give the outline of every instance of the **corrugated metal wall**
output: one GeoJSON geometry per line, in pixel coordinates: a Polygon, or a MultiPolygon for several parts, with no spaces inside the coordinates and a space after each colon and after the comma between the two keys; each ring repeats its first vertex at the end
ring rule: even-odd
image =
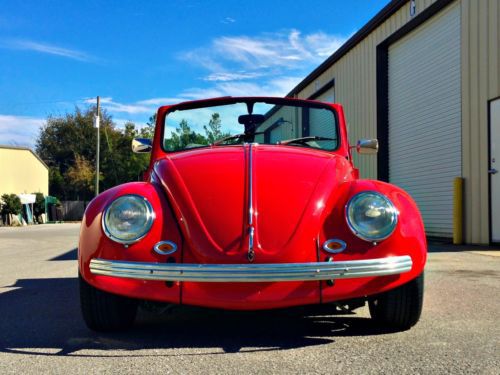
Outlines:
{"type": "Polygon", "coordinates": [[[462,112],[463,126],[462,130],[463,138],[463,176],[465,180],[465,238],[468,243],[487,243],[489,239],[489,200],[488,151],[489,147],[488,138],[488,101],[500,96],[500,24],[500,0],[461,0],[462,16],[462,112]]]}
{"type": "Polygon", "coordinates": [[[461,102],[460,7],[456,3],[427,21],[425,27],[419,27],[389,46],[388,55],[388,69],[389,119],[388,123],[389,173],[389,181],[403,188],[412,195],[419,207],[424,221],[426,231],[429,235],[451,238],[453,233],[453,179],[462,175],[461,102]]]}
{"type": "MultiPolygon", "coordinates": [[[[344,105],[348,126],[350,143],[354,144],[359,138],[376,138],[377,114],[376,89],[376,51],[377,45],[410,20],[409,3],[404,6],[330,68],[300,93],[299,98],[306,98],[313,94],[316,88],[321,87],[335,77],[335,101],[344,105]]],[[[354,155],[354,161],[360,169],[362,178],[377,178],[377,157],[365,155],[361,156],[354,155]]],[[[436,0],[417,0],[417,15],[431,4],[436,0]]]]}
{"type": "MultiPolygon", "coordinates": [[[[500,43],[500,0],[457,0],[461,8],[461,19],[462,111],[462,153],[463,167],[462,174],[465,179],[465,238],[467,243],[488,243],[489,233],[488,142],[488,101],[500,95],[500,43]]],[[[335,78],[335,101],[344,105],[348,123],[351,144],[360,138],[376,137],[377,122],[376,65],[376,49],[378,45],[411,19],[408,2],[374,31],[303,90],[299,93],[298,97],[306,98],[314,94],[315,89],[335,78]]],[[[365,178],[377,178],[376,157],[355,155],[355,162],[360,168],[361,176],[365,178]]],[[[416,0],[417,12],[416,17],[437,0],[416,0]]]]}

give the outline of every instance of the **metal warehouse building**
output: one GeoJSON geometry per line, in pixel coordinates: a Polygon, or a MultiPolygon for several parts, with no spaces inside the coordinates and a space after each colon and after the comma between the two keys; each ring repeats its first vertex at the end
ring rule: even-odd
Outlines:
{"type": "Polygon", "coordinates": [[[37,192],[41,192],[46,197],[49,192],[49,169],[37,154],[33,152],[30,148],[4,145],[0,145],[0,195],[5,194],[29,194],[37,192]]]}
{"type": "Polygon", "coordinates": [[[339,49],[292,90],[288,96],[338,102],[344,105],[352,143],[361,138],[379,138],[380,151],[377,157],[355,156],[362,177],[382,179],[401,186],[411,193],[419,205],[429,235],[451,238],[453,231],[453,179],[461,176],[464,182],[463,199],[463,216],[464,238],[467,243],[481,243],[500,242],[500,173],[496,174],[496,169],[500,170],[500,0],[393,0],[339,49]]]}

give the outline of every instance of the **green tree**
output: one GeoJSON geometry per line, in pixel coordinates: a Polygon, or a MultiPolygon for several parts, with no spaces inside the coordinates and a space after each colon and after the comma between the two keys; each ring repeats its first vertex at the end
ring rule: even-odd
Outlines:
{"type": "MultiPolygon", "coordinates": [[[[93,124],[95,113],[95,107],[90,107],[85,110],[75,109],[74,113],[69,113],[63,116],[49,116],[38,137],[36,147],[38,153],[49,166],[50,194],[63,199],[90,199],[94,195],[97,131],[93,124]]],[[[149,164],[149,155],[133,154],[131,150],[132,139],[140,135],[133,123],[126,123],[123,129],[118,129],[106,111],[102,109],[100,125],[100,192],[121,183],[138,180],[149,164]]],[[[144,134],[153,131],[154,127],[146,127],[144,134]]]]}
{"type": "Polygon", "coordinates": [[[230,135],[230,133],[222,131],[222,126],[220,117],[219,113],[214,112],[208,124],[204,126],[205,133],[209,144],[213,144],[216,141],[222,138],[226,137],[230,135]]]}
{"type": "MultiPolygon", "coordinates": [[[[49,189],[51,194],[57,196],[62,199],[75,199],[74,193],[78,189],[67,180],[67,172],[69,168],[75,165],[77,155],[88,161],[90,164],[95,165],[96,145],[96,130],[93,124],[95,111],[95,107],[90,107],[85,112],[76,107],[74,113],[69,113],[63,116],[49,116],[46,123],[42,128],[36,144],[37,152],[41,157],[50,167],[49,180],[49,189]]],[[[113,127],[110,116],[104,111],[101,112],[101,138],[104,139],[104,129],[113,127]]],[[[83,191],[80,195],[91,196],[92,191],[83,191]]],[[[101,152],[104,150],[101,141],[101,152]]],[[[107,157],[101,153],[103,159],[107,157]]]]}
{"type": "Polygon", "coordinates": [[[155,114],[151,116],[145,126],[141,128],[139,133],[142,138],[154,139],[153,138],[156,125],[156,121],[157,117],[156,112],[155,114]]]}
{"type": "MultiPolygon", "coordinates": [[[[147,169],[150,159],[150,154],[137,154],[131,152],[131,144],[133,139],[137,137],[147,138],[151,139],[153,135],[152,133],[144,133],[142,129],[139,132],[136,128],[135,124],[131,122],[127,122],[124,126],[124,130],[121,132],[120,136],[115,138],[112,146],[115,170],[118,172],[116,177],[117,179],[116,183],[120,183],[126,181],[136,181],[141,179],[142,173],[147,169]],[[119,155],[122,157],[114,157],[119,155]]],[[[152,130],[154,133],[154,126],[152,130]]]]}
{"type": "Polygon", "coordinates": [[[209,143],[207,139],[202,135],[192,130],[191,129],[186,119],[182,119],[179,124],[179,127],[176,128],[174,132],[171,132],[171,137],[165,140],[165,148],[169,150],[178,150],[186,148],[191,146],[202,145],[208,145],[209,143]]]}
{"type": "Polygon", "coordinates": [[[60,167],[56,165],[51,165],[53,166],[49,166],[49,190],[51,195],[58,197],[65,197],[66,195],[67,186],[62,175],[60,171],[60,167]]]}
{"type": "Polygon", "coordinates": [[[70,166],[65,173],[65,178],[77,199],[90,199],[92,196],[94,191],[95,169],[83,156],[75,155],[75,164],[70,166]]]}

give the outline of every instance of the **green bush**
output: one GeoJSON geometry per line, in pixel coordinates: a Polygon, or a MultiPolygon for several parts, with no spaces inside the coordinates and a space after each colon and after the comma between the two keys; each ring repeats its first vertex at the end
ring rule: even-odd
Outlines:
{"type": "Polygon", "coordinates": [[[32,193],[36,195],[36,199],[34,204],[33,207],[33,214],[36,222],[41,223],[41,215],[45,213],[45,200],[44,195],[40,192],[35,192],[37,193],[32,193]]]}
{"type": "Polygon", "coordinates": [[[17,195],[13,194],[3,194],[1,197],[0,213],[1,213],[5,223],[6,220],[10,225],[10,219],[9,215],[17,215],[21,213],[22,209],[22,205],[20,199],[17,195]]]}

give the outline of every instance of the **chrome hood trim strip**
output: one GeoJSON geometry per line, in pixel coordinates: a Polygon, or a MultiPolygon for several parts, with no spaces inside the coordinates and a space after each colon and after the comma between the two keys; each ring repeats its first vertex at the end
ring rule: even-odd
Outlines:
{"type": "Polygon", "coordinates": [[[412,267],[412,261],[410,256],[397,256],[384,258],[335,262],[291,263],[263,264],[195,264],[155,263],[92,259],[90,263],[90,270],[92,274],[144,280],[179,281],[212,282],[266,282],[289,281],[307,281],[341,279],[391,275],[409,272],[412,267]]]}
{"type": "Polygon", "coordinates": [[[249,226],[253,226],[253,218],[254,214],[253,201],[253,161],[252,148],[253,144],[249,142],[248,147],[248,224],[249,226]]]}
{"type": "Polygon", "coordinates": [[[249,262],[253,262],[255,258],[254,242],[255,230],[253,219],[254,215],[253,200],[253,160],[252,149],[253,143],[249,143],[248,146],[248,227],[248,251],[247,258],[249,262]]]}

